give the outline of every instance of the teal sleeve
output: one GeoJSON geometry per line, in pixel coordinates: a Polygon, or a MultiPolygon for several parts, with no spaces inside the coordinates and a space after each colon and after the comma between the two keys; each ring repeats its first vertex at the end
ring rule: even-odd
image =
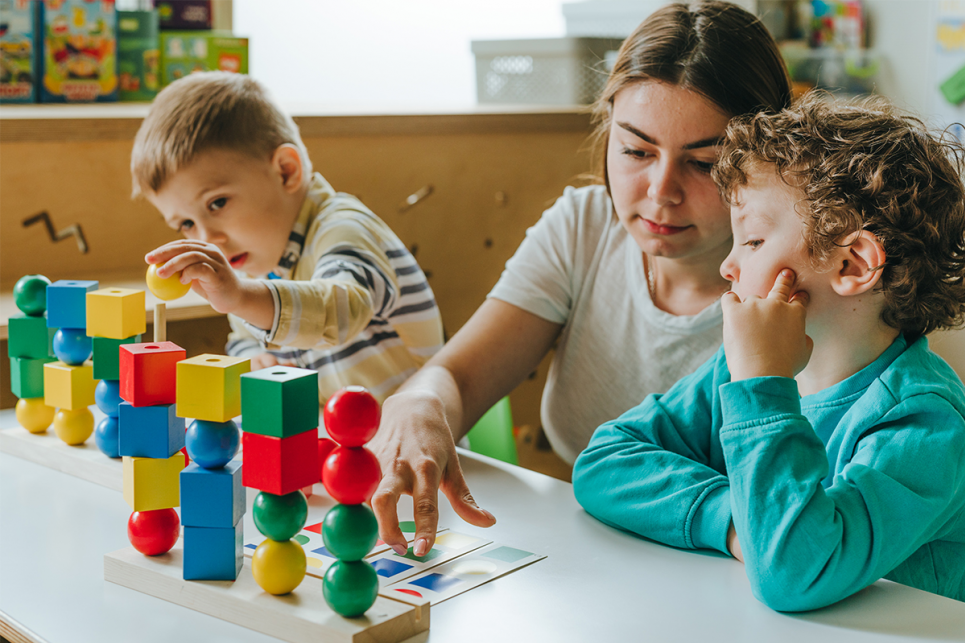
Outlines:
{"type": "Polygon", "coordinates": [[[724,384],[719,388],[723,422],[720,437],[728,472],[733,519],[752,589],[758,598],[777,611],[801,611],[823,607],[851,595],[884,576],[935,536],[961,510],[965,501],[965,421],[949,402],[933,393],[897,400],[882,386],[873,394],[890,397],[881,418],[869,418],[850,458],[826,484],[830,469],[826,448],[802,413],[795,380],[770,376],[724,384]]]}
{"type": "Polygon", "coordinates": [[[682,379],[663,395],[651,395],[641,404],[617,419],[600,426],[574,465],[573,484],[577,499],[588,512],[604,522],[676,547],[716,549],[727,554],[726,537],[731,520],[728,481],[723,472],[723,456],[713,428],[719,413],[714,397],[718,379],[727,376],[722,351],[691,375],[682,379]]]}

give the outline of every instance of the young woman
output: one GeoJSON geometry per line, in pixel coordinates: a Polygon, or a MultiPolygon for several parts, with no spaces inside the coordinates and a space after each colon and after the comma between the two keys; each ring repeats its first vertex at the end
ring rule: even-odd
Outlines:
{"type": "Polygon", "coordinates": [[[790,82],[775,43],[758,19],[735,4],[716,2],[668,5],[653,14],[624,42],[604,90],[595,107],[599,168],[603,185],[569,189],[529,232],[485,303],[439,353],[384,403],[381,428],[369,446],[380,458],[384,478],[372,500],[383,540],[401,553],[407,548],[395,511],[400,494],[413,495],[416,525],[415,555],[423,555],[433,545],[437,522],[437,492],[441,488],[460,517],[476,526],[491,526],[496,518],[476,505],[461,472],[454,445],[488,408],[522,382],[556,343],[556,350],[542,399],[542,425],[556,453],[572,464],[599,424],[619,416],[651,393],[662,392],[708,359],[722,343],[720,297],[729,287],[718,271],[732,244],[729,211],[710,176],[720,137],[732,116],[764,110],[779,110],[790,104],[790,82]]]}

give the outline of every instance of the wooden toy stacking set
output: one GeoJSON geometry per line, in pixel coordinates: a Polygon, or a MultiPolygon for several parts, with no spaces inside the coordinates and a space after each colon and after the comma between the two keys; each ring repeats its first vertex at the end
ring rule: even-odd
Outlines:
{"type": "MultiPolygon", "coordinates": [[[[429,601],[394,592],[379,596],[378,575],[364,559],[377,541],[377,523],[368,502],[381,477],[377,459],[363,446],[379,429],[378,402],[360,386],[341,390],[327,402],[324,414],[328,434],[336,440],[318,439],[318,375],[316,371],[279,366],[249,374],[249,360],[211,354],[188,358],[184,349],[164,340],[163,303],[155,308],[155,342],[140,342],[146,327],[144,291],[99,288],[96,281],[55,281],[34,274],[18,281],[14,298],[22,313],[10,319],[9,330],[12,381],[19,423],[31,433],[45,433],[52,422],[58,437],[69,445],[81,445],[93,434],[98,448],[111,458],[122,458],[123,497],[133,510],[127,526],[132,547],[105,555],[105,579],[290,641],[401,641],[429,628],[429,601]],[[306,569],[306,554],[294,536],[304,527],[308,513],[306,493],[321,477],[329,494],[339,503],[323,518],[322,535],[326,548],[339,560],[329,568],[322,583],[302,583],[306,569]],[[243,573],[245,486],[259,489],[251,517],[265,538],[251,559],[252,574],[243,573]],[[90,405],[96,403],[106,415],[95,430],[90,405]],[[270,598],[297,590],[297,601],[270,598]],[[242,414],[244,434],[232,419],[242,414]],[[235,457],[242,445],[244,464],[235,457]],[[185,430],[185,417],[195,420],[185,430]]],[[[162,281],[150,269],[147,278],[149,289],[161,300],[176,299],[188,291],[177,275],[162,281]]]]}
{"type": "Polygon", "coordinates": [[[326,458],[322,466],[323,483],[330,496],[339,503],[326,514],[322,527],[322,535],[326,549],[338,559],[326,572],[323,583],[325,601],[338,613],[348,617],[361,615],[374,603],[379,591],[378,575],[370,563],[363,559],[377,543],[378,527],[373,511],[364,503],[370,500],[382,477],[377,458],[363,446],[374,436],[379,427],[380,409],[377,401],[363,387],[351,386],[339,391],[327,401],[324,411],[325,430],[338,445],[326,458]]]}
{"type": "Polygon", "coordinates": [[[254,501],[252,517],[258,530],[268,538],[257,547],[252,559],[252,572],[255,580],[265,591],[276,595],[289,593],[303,581],[306,569],[306,557],[301,545],[292,539],[305,525],[308,513],[307,499],[301,489],[319,480],[317,437],[319,392],[317,371],[281,366],[276,366],[244,375],[242,381],[243,446],[245,463],[242,485],[260,490],[254,501]]]}

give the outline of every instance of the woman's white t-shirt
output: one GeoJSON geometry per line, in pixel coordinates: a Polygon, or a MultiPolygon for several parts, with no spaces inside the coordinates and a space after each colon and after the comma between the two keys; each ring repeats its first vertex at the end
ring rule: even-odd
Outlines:
{"type": "Polygon", "coordinates": [[[665,392],[670,386],[714,355],[722,341],[722,315],[719,300],[693,316],[674,316],[655,307],[649,296],[641,249],[621,225],[603,185],[568,189],[528,232],[488,297],[502,300],[549,321],[563,325],[542,397],[541,416],[544,430],[554,450],[567,462],[573,463],[597,427],[640,403],[648,394],[665,392]]]}

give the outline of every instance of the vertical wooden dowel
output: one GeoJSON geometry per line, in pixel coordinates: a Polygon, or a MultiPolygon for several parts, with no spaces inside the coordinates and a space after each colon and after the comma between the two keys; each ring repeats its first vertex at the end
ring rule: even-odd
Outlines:
{"type": "Polygon", "coordinates": [[[166,341],[166,304],[159,302],[155,305],[154,312],[154,342],[162,342],[166,341]]]}

